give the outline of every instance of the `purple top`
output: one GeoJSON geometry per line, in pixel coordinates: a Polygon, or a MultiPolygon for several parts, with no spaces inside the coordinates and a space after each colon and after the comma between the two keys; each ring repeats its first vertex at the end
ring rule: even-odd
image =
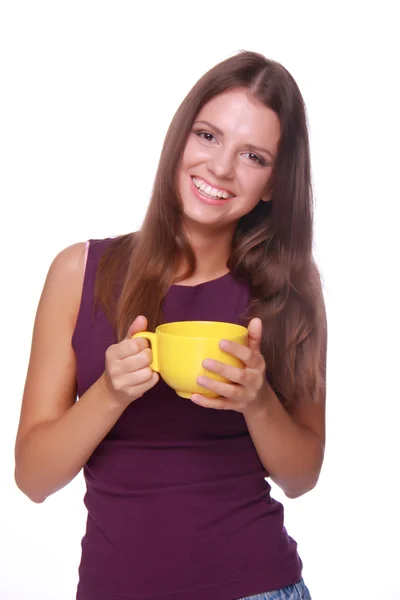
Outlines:
{"type": "MultiPolygon", "coordinates": [[[[295,541],[288,536],[283,525],[283,506],[270,497],[270,487],[264,478],[268,475],[260,461],[241,413],[206,409],[180,397],[161,380],[156,386],[130,405],[93,453],[84,468],[87,490],[85,502],[88,512],[86,533],[82,541],[82,554],[77,600],[228,600],[273,590],[297,582],[301,576],[301,565],[295,541]]],[[[79,397],[102,375],[105,365],[105,351],[116,339],[111,324],[100,309],[93,315],[93,300],[95,276],[100,256],[111,240],[97,240],[90,243],[81,304],[73,339],[77,362],[77,387],[79,397]]],[[[165,322],[192,320],[210,320],[240,323],[249,305],[249,292],[246,285],[228,274],[215,280],[191,287],[172,285],[163,304],[165,322]]]]}

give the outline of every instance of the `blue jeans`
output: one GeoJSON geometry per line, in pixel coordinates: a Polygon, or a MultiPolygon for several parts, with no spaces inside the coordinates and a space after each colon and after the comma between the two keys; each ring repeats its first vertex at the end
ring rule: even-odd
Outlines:
{"type": "Polygon", "coordinates": [[[310,593],[302,578],[300,581],[292,585],[273,591],[259,594],[239,599],[240,600],[311,600],[310,593]]]}

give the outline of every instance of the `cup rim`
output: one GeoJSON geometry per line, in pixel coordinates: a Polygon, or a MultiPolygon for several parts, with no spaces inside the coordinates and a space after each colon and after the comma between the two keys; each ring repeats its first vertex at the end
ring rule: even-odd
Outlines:
{"type": "Polygon", "coordinates": [[[242,325],[237,324],[228,322],[216,321],[190,320],[192,321],[176,321],[160,324],[156,329],[156,333],[158,333],[170,337],[189,337],[192,339],[202,340],[206,339],[221,340],[221,336],[214,336],[207,335],[203,337],[195,336],[187,336],[174,333],[170,333],[163,331],[163,327],[177,324],[182,325],[195,323],[202,324],[210,324],[220,326],[231,326],[235,328],[239,328],[240,332],[233,336],[228,337],[233,340],[242,338],[243,336],[248,334],[247,328],[242,325]]]}

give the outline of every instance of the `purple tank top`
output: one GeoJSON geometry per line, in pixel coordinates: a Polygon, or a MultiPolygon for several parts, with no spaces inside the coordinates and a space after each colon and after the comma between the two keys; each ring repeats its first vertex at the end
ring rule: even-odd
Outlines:
{"type": "MultiPolygon", "coordinates": [[[[176,395],[161,379],[156,386],[130,405],[91,456],[84,468],[87,491],[84,501],[88,511],[86,534],[83,538],[77,600],[229,600],[277,589],[300,580],[302,565],[297,553],[297,545],[287,534],[283,524],[283,506],[270,497],[270,487],[264,478],[268,475],[259,459],[241,413],[206,409],[176,395]]],[[[94,280],[100,256],[111,240],[96,240],[90,242],[80,309],[73,337],[73,346],[77,361],[77,389],[80,397],[104,372],[106,348],[116,342],[112,326],[100,308],[93,317],[94,280]]],[[[168,291],[163,307],[164,321],[211,320],[240,323],[249,305],[249,292],[246,285],[229,274],[216,280],[191,287],[175,285],[168,291]]]]}

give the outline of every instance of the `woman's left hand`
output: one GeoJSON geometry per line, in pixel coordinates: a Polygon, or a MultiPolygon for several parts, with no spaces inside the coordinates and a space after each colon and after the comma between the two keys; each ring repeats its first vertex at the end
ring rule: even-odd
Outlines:
{"type": "Polygon", "coordinates": [[[226,378],[230,382],[222,382],[216,381],[206,376],[200,376],[196,379],[198,384],[217,394],[218,398],[209,398],[199,394],[192,395],[193,402],[204,407],[225,410],[232,410],[246,414],[263,406],[269,387],[265,376],[266,370],[265,362],[260,350],[262,335],[262,321],[258,318],[253,318],[250,322],[248,328],[248,346],[244,346],[232,341],[224,340],[220,342],[220,349],[237,358],[244,363],[244,368],[237,368],[218,361],[207,359],[203,361],[204,368],[226,378]]]}

